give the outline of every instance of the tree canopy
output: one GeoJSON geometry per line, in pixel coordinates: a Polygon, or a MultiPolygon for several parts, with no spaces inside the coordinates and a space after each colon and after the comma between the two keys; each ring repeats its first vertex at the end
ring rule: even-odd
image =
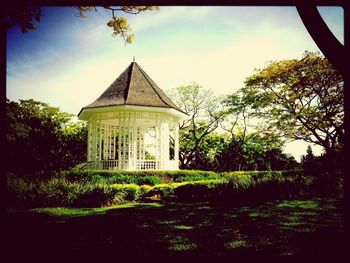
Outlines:
{"type": "Polygon", "coordinates": [[[289,139],[299,139],[322,146],[326,152],[333,152],[343,148],[344,134],[344,104],[343,81],[342,77],[329,62],[329,61],[318,53],[305,52],[302,59],[281,60],[269,63],[265,68],[259,70],[254,74],[246,79],[245,86],[238,91],[244,102],[253,112],[254,116],[258,117],[264,120],[268,129],[276,130],[289,139]]]}
{"type": "Polygon", "coordinates": [[[180,131],[180,154],[181,168],[222,171],[245,170],[252,170],[259,169],[263,170],[280,169],[291,169],[295,168],[297,164],[293,157],[288,157],[283,153],[281,148],[284,142],[278,135],[270,131],[262,130],[251,131],[247,132],[246,127],[246,113],[247,107],[241,100],[239,96],[230,96],[231,100],[234,97],[235,101],[229,100],[224,97],[214,95],[211,91],[207,90],[197,83],[193,83],[190,85],[184,85],[172,90],[169,95],[178,106],[190,116],[179,125],[180,131]],[[219,129],[225,121],[225,132],[219,129]]]}
{"type": "Polygon", "coordinates": [[[87,133],[86,124],[82,122],[70,122],[73,115],[62,111],[58,108],[50,106],[46,103],[33,100],[20,100],[19,103],[6,99],[6,119],[7,123],[6,130],[6,138],[7,148],[6,162],[9,172],[26,173],[41,173],[68,168],[72,166],[86,161],[86,155],[87,133]]]}
{"type": "Polygon", "coordinates": [[[206,137],[211,133],[218,128],[220,122],[224,118],[225,113],[221,108],[221,104],[222,98],[214,95],[212,91],[204,89],[199,83],[193,83],[189,85],[183,85],[174,89],[169,92],[169,95],[180,108],[190,116],[180,124],[180,155],[179,157],[183,168],[189,168],[195,162],[200,162],[201,157],[199,149],[202,147],[206,137]]]}

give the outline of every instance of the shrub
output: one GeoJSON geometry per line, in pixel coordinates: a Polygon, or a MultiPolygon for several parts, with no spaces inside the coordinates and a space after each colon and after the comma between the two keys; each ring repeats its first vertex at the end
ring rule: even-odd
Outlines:
{"type": "Polygon", "coordinates": [[[110,184],[134,184],[141,185],[145,184],[149,185],[153,185],[161,183],[161,180],[155,176],[151,176],[143,175],[142,172],[134,171],[120,171],[98,170],[82,170],[72,169],[64,173],[64,175],[69,181],[76,182],[85,182],[89,181],[92,182],[96,182],[110,184]]]}
{"type": "Polygon", "coordinates": [[[171,171],[141,171],[142,176],[136,176],[137,173],[108,171],[104,174],[99,171],[86,171],[86,173],[62,173],[48,180],[30,179],[20,178],[12,174],[7,175],[7,192],[10,205],[31,206],[62,206],[95,207],[113,204],[117,202],[136,201],[151,197],[155,195],[164,200],[171,200],[176,199],[181,201],[208,200],[218,201],[231,204],[238,204],[259,201],[295,197],[317,195],[324,190],[318,187],[319,181],[313,177],[305,176],[299,171],[244,171],[216,174],[211,172],[193,171],[171,171]],[[162,177],[175,182],[167,183],[160,183],[162,177]],[[186,176],[194,181],[182,182],[186,176]],[[209,178],[215,177],[215,179],[197,180],[202,177],[209,178]]]}
{"type": "Polygon", "coordinates": [[[35,181],[31,181],[27,179],[21,178],[13,174],[8,174],[6,178],[6,182],[7,202],[10,206],[12,206],[16,204],[20,204],[22,206],[27,206],[30,204],[32,204],[35,199],[35,194],[38,190],[37,189],[37,185],[35,181]]]}
{"type": "Polygon", "coordinates": [[[74,206],[78,207],[101,206],[107,205],[113,203],[113,200],[116,193],[112,188],[107,185],[97,183],[85,182],[79,182],[81,183],[67,181],[65,178],[54,178],[47,180],[30,180],[16,177],[12,175],[7,177],[7,196],[10,205],[15,206],[35,207],[52,206],[74,206]]]}
{"type": "Polygon", "coordinates": [[[112,189],[116,190],[114,200],[118,202],[129,201],[136,201],[139,197],[141,192],[140,190],[140,186],[139,186],[135,184],[115,184],[111,185],[112,189]]]}
{"type": "Polygon", "coordinates": [[[154,185],[161,183],[166,183],[181,182],[190,181],[207,180],[218,179],[221,177],[214,172],[209,171],[187,170],[165,171],[150,170],[146,171],[129,171],[107,170],[86,170],[72,169],[64,173],[67,179],[71,181],[84,181],[91,180],[96,181],[96,179],[102,181],[105,177],[106,183],[113,184],[131,183],[141,185],[143,184],[154,185]]]}
{"type": "Polygon", "coordinates": [[[207,200],[218,195],[220,195],[220,191],[225,182],[221,180],[200,180],[202,181],[187,182],[177,186],[173,188],[174,194],[178,199],[183,201],[185,200],[189,201],[194,200],[207,200]]]}
{"type": "Polygon", "coordinates": [[[218,174],[214,172],[206,171],[187,170],[183,170],[176,173],[170,174],[168,176],[172,177],[173,181],[176,182],[189,182],[193,181],[212,180],[218,179],[220,178],[218,174]]]}
{"type": "Polygon", "coordinates": [[[228,183],[229,187],[233,187],[232,188],[237,190],[240,189],[245,189],[250,187],[254,185],[254,181],[252,176],[248,173],[242,172],[235,172],[233,173],[227,173],[224,178],[224,180],[228,183]]]}
{"type": "Polygon", "coordinates": [[[148,197],[156,195],[159,195],[161,198],[166,199],[174,195],[174,188],[179,187],[177,186],[182,184],[180,183],[171,183],[169,184],[161,184],[153,186],[149,191],[144,193],[144,197],[148,197]]]}
{"type": "Polygon", "coordinates": [[[153,185],[160,184],[161,182],[159,178],[155,176],[146,176],[144,177],[137,177],[136,183],[139,185],[153,185]]]}

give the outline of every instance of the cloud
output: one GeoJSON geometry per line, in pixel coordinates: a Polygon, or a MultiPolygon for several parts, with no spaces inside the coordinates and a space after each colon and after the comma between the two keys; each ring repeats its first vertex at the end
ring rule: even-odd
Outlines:
{"type": "Polygon", "coordinates": [[[193,50],[181,50],[155,57],[149,57],[144,60],[144,66],[148,68],[150,76],[154,76],[155,80],[162,88],[167,89],[171,88],[194,81],[198,82],[205,87],[213,90],[218,93],[227,94],[232,93],[243,85],[243,80],[254,72],[254,68],[258,68],[263,67],[266,62],[270,60],[275,60],[295,58],[301,57],[303,52],[307,49],[311,51],[318,50],[316,46],[310,40],[307,34],[301,33],[297,31],[272,30],[259,28],[257,31],[250,32],[250,35],[236,39],[232,37],[231,41],[224,46],[205,53],[196,52],[193,50]],[[289,39],[292,34],[293,39],[289,39]]]}
{"type": "Polygon", "coordinates": [[[147,30],[155,30],[154,32],[156,35],[158,27],[163,27],[173,23],[176,23],[180,21],[186,25],[185,22],[197,21],[204,18],[206,15],[212,11],[213,7],[199,7],[201,6],[193,7],[178,6],[168,7],[164,7],[160,6],[160,11],[147,11],[133,17],[128,15],[128,18],[134,32],[139,32],[147,30]]]}

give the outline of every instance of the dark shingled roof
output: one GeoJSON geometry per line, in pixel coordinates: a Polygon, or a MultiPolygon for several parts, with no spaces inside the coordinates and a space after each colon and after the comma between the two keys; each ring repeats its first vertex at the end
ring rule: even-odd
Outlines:
{"type": "Polygon", "coordinates": [[[110,86],[103,92],[101,96],[92,103],[82,109],[87,108],[93,108],[106,106],[123,105],[127,105],[150,106],[172,108],[182,112],[165,94],[144,71],[136,62],[132,62],[110,86]]]}

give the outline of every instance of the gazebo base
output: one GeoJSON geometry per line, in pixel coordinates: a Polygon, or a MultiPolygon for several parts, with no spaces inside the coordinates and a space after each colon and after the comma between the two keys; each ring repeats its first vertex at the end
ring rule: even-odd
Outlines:
{"type": "Polygon", "coordinates": [[[130,170],[128,171],[137,170],[178,170],[178,165],[177,165],[175,160],[170,160],[165,163],[162,166],[159,161],[155,160],[136,160],[134,163],[131,159],[131,161],[125,161],[124,163],[118,160],[103,160],[99,161],[90,161],[85,167],[85,169],[108,170],[130,170]]]}

